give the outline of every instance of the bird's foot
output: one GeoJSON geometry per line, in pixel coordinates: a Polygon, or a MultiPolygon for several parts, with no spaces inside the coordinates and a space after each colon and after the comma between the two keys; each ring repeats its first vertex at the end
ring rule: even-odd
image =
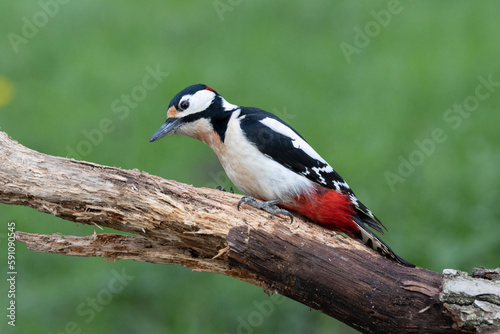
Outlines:
{"type": "MultiPolygon", "coordinates": [[[[225,192],[226,192],[226,189],[222,186],[218,185],[220,186],[217,186],[213,189],[218,190],[225,192]]],[[[232,185],[229,190],[230,193],[234,194],[234,189],[233,191],[232,185]]]]}
{"type": "Polygon", "coordinates": [[[239,201],[237,205],[237,209],[239,210],[241,204],[244,203],[248,204],[256,208],[261,209],[269,213],[274,214],[281,214],[290,217],[291,221],[292,224],[293,222],[293,215],[288,211],[284,209],[279,208],[276,204],[280,203],[280,200],[276,199],[276,200],[267,201],[263,202],[259,202],[254,198],[249,196],[245,196],[239,201]]]}

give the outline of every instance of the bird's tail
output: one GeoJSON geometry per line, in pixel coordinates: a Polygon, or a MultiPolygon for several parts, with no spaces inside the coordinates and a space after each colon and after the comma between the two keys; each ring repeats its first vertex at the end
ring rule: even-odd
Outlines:
{"type": "Polygon", "coordinates": [[[399,263],[409,267],[415,267],[415,265],[403,259],[399,256],[385,243],[373,232],[359,219],[354,218],[355,224],[359,227],[359,231],[358,235],[352,236],[367,246],[375,250],[384,256],[393,260],[399,263]]]}

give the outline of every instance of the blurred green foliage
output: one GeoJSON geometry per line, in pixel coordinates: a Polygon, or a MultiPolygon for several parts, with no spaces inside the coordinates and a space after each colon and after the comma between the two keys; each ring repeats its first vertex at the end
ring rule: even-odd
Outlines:
{"type": "MultiPolygon", "coordinates": [[[[500,86],[495,85],[487,98],[474,100],[482,78],[500,82],[498,28],[498,1],[440,3],[442,2],[380,1],[375,2],[327,1],[306,2],[262,1],[122,1],[61,3],[51,0],[25,2],[4,1],[0,5],[0,129],[27,147],[52,155],[73,156],[75,151],[83,160],[130,169],[135,168],[197,186],[230,185],[212,151],[201,143],[186,137],[170,137],[152,145],[147,140],[165,120],[167,104],[176,93],[192,83],[207,83],[232,103],[258,107],[277,113],[298,130],[327,161],[346,179],[362,201],[390,228],[383,239],[405,259],[436,272],[448,267],[469,271],[475,266],[498,267],[500,256],[500,153],[499,108],[500,86]],[[155,89],[143,89],[148,68],[168,73],[155,89]],[[441,129],[446,140],[430,143],[434,129],[441,129]],[[459,114],[453,106],[465,104],[472,112],[459,114]]],[[[0,325],[1,333],[93,333],[355,333],[353,329],[289,299],[275,305],[271,314],[262,313],[257,305],[270,298],[260,289],[220,275],[193,272],[185,268],[127,261],[109,262],[103,260],[34,253],[17,244],[17,327],[8,326],[4,315],[0,325]],[[118,293],[110,293],[109,286],[123,269],[130,278],[118,293]],[[106,303],[93,305],[92,299],[106,303]]],[[[28,208],[0,205],[0,246],[6,254],[7,221],[15,221],[18,230],[37,233],[93,234],[93,227],[76,225],[28,208]]],[[[7,284],[3,279],[0,285],[1,304],[6,307],[7,284]]]]}

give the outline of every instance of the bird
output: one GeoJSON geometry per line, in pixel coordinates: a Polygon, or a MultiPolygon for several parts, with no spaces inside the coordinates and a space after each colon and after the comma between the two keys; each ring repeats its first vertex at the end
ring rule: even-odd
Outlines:
{"type": "Polygon", "coordinates": [[[302,136],[289,125],[274,114],[258,108],[240,106],[229,103],[213,89],[203,84],[196,84],[187,87],[175,95],[168,106],[166,122],[153,135],[149,141],[153,142],[168,135],[177,134],[192,137],[208,145],[215,153],[230,180],[244,195],[237,205],[238,209],[245,203],[273,214],[285,214],[293,220],[292,212],[298,213],[315,223],[331,230],[344,233],[348,236],[361,242],[387,258],[409,267],[416,266],[397,255],[372,229],[382,234],[387,230],[380,220],[357,198],[351,188],[333,168],[312,148],[302,136]]]}

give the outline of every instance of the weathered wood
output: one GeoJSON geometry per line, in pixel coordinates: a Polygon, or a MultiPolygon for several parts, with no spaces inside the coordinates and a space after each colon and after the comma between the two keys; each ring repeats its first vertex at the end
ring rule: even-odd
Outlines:
{"type": "Polygon", "coordinates": [[[350,249],[348,239],[338,240],[333,243],[325,243],[321,240],[306,238],[285,229],[275,229],[272,234],[260,229],[250,229],[243,227],[237,227],[230,230],[227,238],[230,247],[229,256],[232,266],[243,268],[266,277],[266,284],[279,293],[287,296],[338,319],[365,333],[428,333],[432,328],[432,333],[451,333],[452,319],[443,316],[444,308],[439,301],[439,294],[442,275],[420,268],[416,269],[394,264],[379,256],[372,256],[369,262],[362,260],[367,255],[350,249]]]}
{"type": "Polygon", "coordinates": [[[456,270],[448,269],[444,271],[445,276],[442,291],[440,295],[440,300],[446,308],[448,314],[452,316],[457,327],[465,328],[482,333],[487,333],[496,334],[500,333],[500,268],[493,270],[482,267],[475,269],[470,277],[467,273],[456,270]]]}
{"type": "Polygon", "coordinates": [[[127,170],[47,155],[26,148],[12,140],[4,133],[0,131],[0,203],[23,205],[78,223],[105,226],[121,231],[131,232],[135,235],[99,234],[86,237],[62,236],[58,234],[48,236],[17,232],[17,239],[36,251],[49,252],[74,256],[100,256],[112,259],[129,259],[159,263],[173,263],[197,270],[221,273],[282,294],[339,319],[365,333],[466,333],[471,327],[456,320],[439,298],[442,293],[442,275],[420,268],[408,268],[386,259],[357,242],[296,217],[292,225],[286,217],[272,217],[266,213],[243,205],[241,211],[237,211],[236,204],[241,196],[209,189],[199,188],[164,179],[134,170],[127,170]]]}

